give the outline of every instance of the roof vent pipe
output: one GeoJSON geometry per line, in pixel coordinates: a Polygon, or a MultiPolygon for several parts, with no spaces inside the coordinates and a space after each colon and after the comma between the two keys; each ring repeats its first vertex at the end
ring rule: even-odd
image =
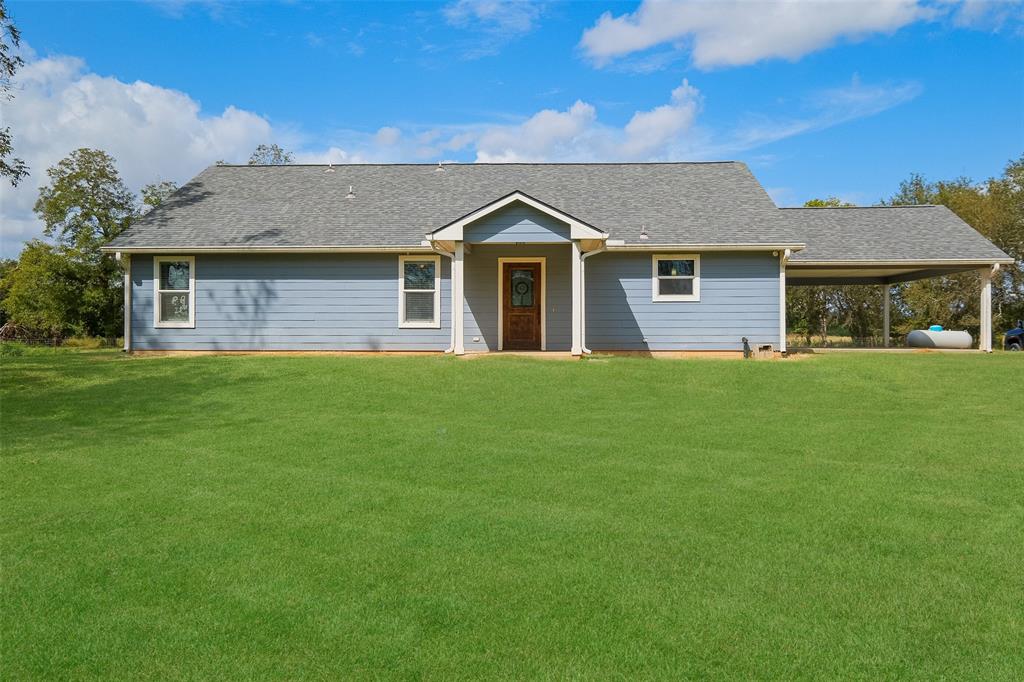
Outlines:
{"type": "Polygon", "coordinates": [[[442,172],[445,170],[443,166],[441,161],[439,161],[436,170],[435,168],[435,172],[442,172]]]}
{"type": "Polygon", "coordinates": [[[642,224],[639,238],[642,240],[647,240],[649,237],[645,224],[642,224]]]}
{"type": "Polygon", "coordinates": [[[335,171],[333,168],[333,164],[329,162],[327,169],[326,168],[324,172],[329,173],[334,173],[335,171]]]}
{"type": "Polygon", "coordinates": [[[355,198],[355,194],[353,190],[353,186],[351,185],[350,184],[348,192],[346,196],[346,199],[351,199],[355,198]]]}

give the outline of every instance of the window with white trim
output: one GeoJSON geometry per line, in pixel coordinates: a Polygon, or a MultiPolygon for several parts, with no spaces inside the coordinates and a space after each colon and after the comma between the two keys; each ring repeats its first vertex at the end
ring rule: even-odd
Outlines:
{"type": "Polygon", "coordinates": [[[696,254],[657,254],[652,256],[652,298],[654,302],[683,301],[699,301],[700,289],[700,256],[696,254]]]}
{"type": "Polygon", "coordinates": [[[399,256],[399,285],[400,291],[399,302],[400,328],[440,328],[440,257],[436,255],[427,256],[399,256]]]}
{"type": "Polygon", "coordinates": [[[160,328],[195,328],[195,262],[193,256],[156,256],[154,260],[154,326],[160,328]]]}

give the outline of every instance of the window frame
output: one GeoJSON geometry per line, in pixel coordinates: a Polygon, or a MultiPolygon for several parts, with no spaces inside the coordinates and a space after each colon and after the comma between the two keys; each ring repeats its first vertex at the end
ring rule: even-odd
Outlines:
{"type": "Polygon", "coordinates": [[[154,275],[153,279],[154,295],[154,328],[195,328],[195,256],[178,256],[160,255],[153,258],[154,275]],[[185,290],[160,288],[160,265],[165,262],[189,262],[189,319],[185,321],[161,321],[161,293],[179,293],[185,290]]]}
{"type": "Polygon", "coordinates": [[[441,315],[441,256],[436,254],[406,255],[399,256],[398,267],[399,328],[406,329],[439,329],[441,325],[440,321],[441,315]],[[428,261],[433,262],[435,269],[434,286],[433,290],[434,298],[433,302],[434,318],[429,321],[406,321],[406,293],[428,293],[428,289],[405,289],[405,263],[410,262],[423,262],[428,261]]]}
{"type": "Polygon", "coordinates": [[[700,275],[701,271],[700,254],[652,254],[652,302],[700,302],[700,275]],[[692,260],[694,264],[694,274],[690,276],[658,276],[658,264],[660,260],[692,260]],[[691,294],[660,294],[659,283],[660,279],[689,279],[693,281],[693,290],[691,294]]]}

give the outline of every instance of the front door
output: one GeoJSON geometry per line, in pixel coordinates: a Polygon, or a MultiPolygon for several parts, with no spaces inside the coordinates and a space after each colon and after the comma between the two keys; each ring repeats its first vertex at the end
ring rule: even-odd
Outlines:
{"type": "Polygon", "coordinates": [[[502,278],[503,293],[502,300],[503,348],[507,350],[541,350],[541,293],[542,284],[540,263],[504,263],[502,278]]]}

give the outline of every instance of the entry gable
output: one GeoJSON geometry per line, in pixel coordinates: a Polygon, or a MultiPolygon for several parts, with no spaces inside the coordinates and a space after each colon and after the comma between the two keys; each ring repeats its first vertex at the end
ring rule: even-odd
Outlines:
{"type": "Polygon", "coordinates": [[[520,191],[515,191],[488,204],[426,235],[430,241],[468,241],[467,236],[479,227],[479,234],[474,241],[505,241],[498,236],[504,230],[495,228],[511,228],[511,232],[524,231],[537,237],[539,231],[551,235],[540,239],[525,238],[525,234],[515,238],[509,238],[513,241],[559,241],[565,239],[566,228],[558,228],[559,224],[567,226],[568,239],[590,239],[603,240],[608,238],[606,233],[578,219],[520,191]],[[532,219],[525,213],[510,221],[497,220],[498,216],[515,215],[515,206],[523,207],[535,216],[542,215],[545,219],[532,219]],[[490,217],[495,217],[494,221],[484,221],[490,217]]]}

